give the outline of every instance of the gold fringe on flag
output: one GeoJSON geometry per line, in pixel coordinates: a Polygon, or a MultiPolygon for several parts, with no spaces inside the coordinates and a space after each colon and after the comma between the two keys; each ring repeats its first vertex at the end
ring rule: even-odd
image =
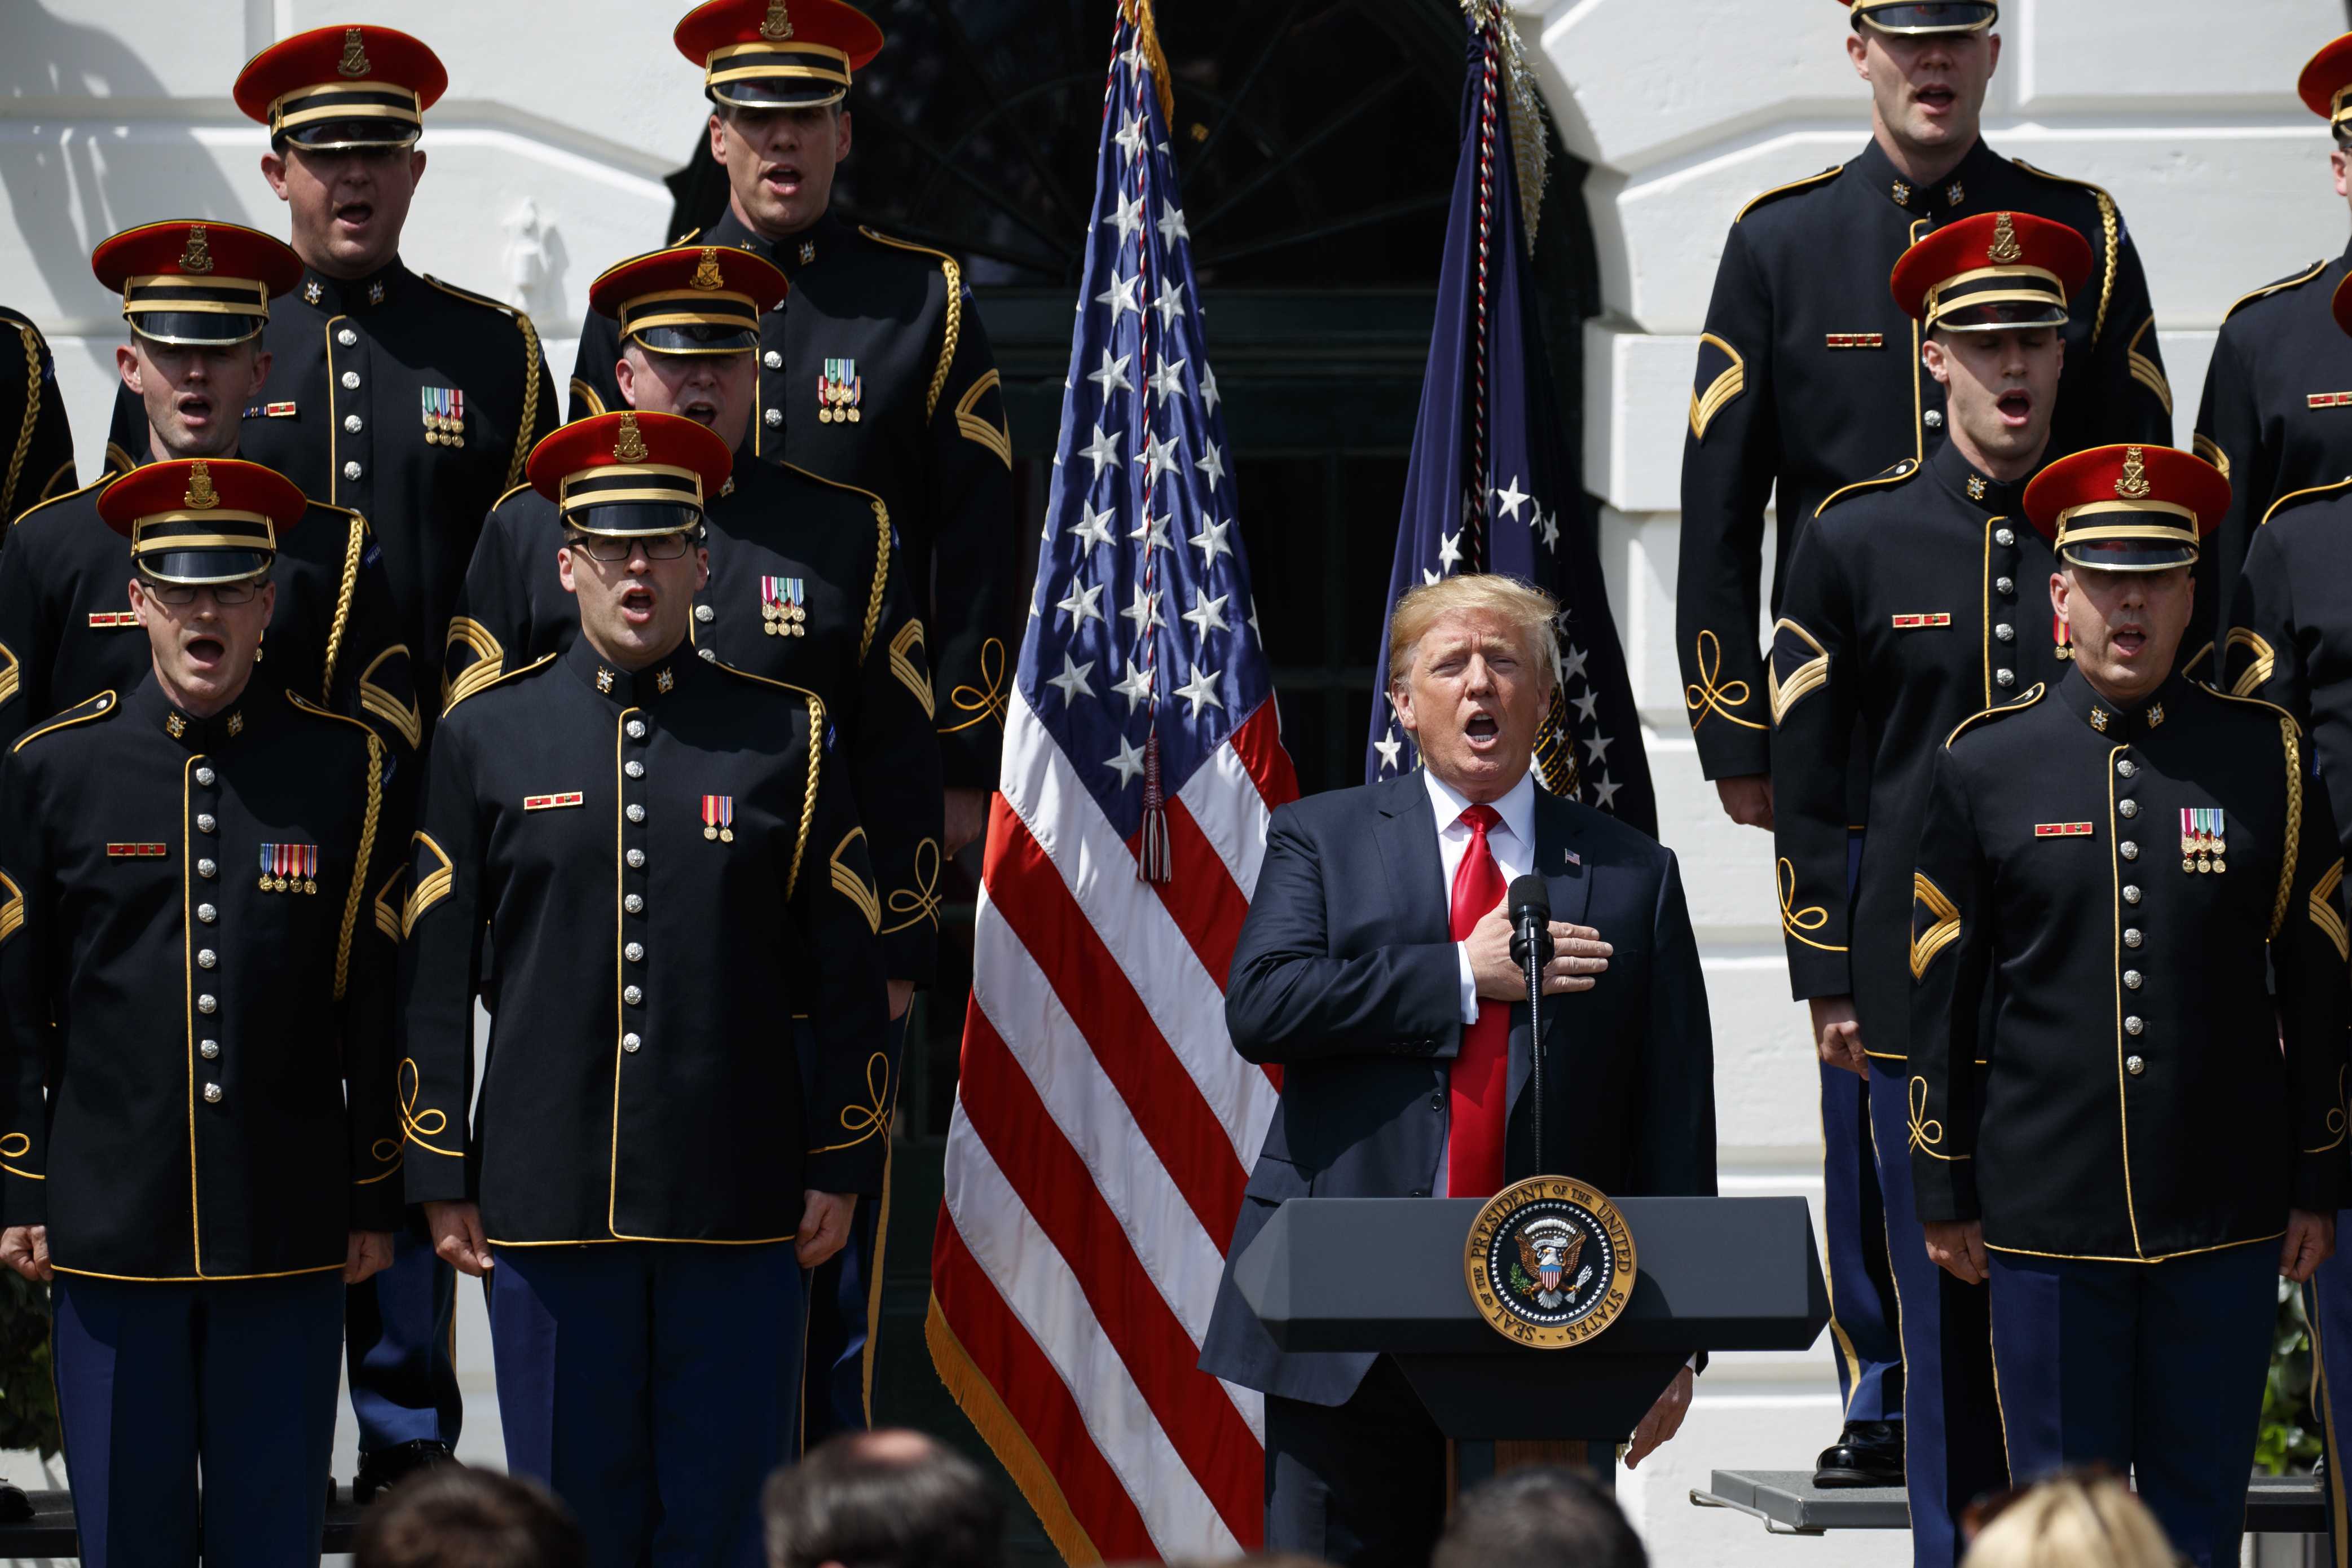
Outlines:
{"type": "Polygon", "coordinates": [[[1139,30],[1139,42],[1161,108],[1164,126],[1173,126],[1172,87],[1166,58],[1158,37],[1151,0],[1120,0],[1121,14],[1139,30]]]}
{"type": "Polygon", "coordinates": [[[1534,253],[1543,195],[1549,174],[1549,137],[1538,89],[1506,0],[1460,0],[1473,30],[1483,33],[1490,25],[1496,29],[1503,58],[1506,99],[1508,106],[1513,160],[1517,177],[1526,245],[1531,258],[1534,253]]]}

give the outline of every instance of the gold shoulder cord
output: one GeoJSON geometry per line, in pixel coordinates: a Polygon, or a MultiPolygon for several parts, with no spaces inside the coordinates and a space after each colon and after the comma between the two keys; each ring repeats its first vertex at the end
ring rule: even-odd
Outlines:
{"type": "Polygon", "coordinates": [[[885,503],[877,497],[870,504],[876,518],[877,531],[877,556],[860,645],[858,664],[863,665],[872,645],[885,597],[891,553],[891,529],[885,503]]]}
{"type": "Polygon", "coordinates": [[[793,896],[814,822],[820,782],[824,723],[824,707],[821,700],[812,694],[807,698],[810,723],[809,744],[810,755],[803,806],[787,881],[787,900],[793,896]]]}
{"type": "Polygon", "coordinates": [[[2267,940],[2275,940],[2281,931],[2291,903],[2292,886],[2299,860],[2303,803],[2297,726],[2292,718],[2282,716],[2279,722],[2287,773],[2287,812],[2280,881],[2267,940]]]}
{"type": "Polygon", "coordinates": [[[2101,219],[2105,257],[2105,264],[2093,337],[2094,345],[2103,339],[2113,288],[2119,263],[2119,224],[2116,205],[2105,190],[2092,187],[2096,198],[2101,219]]]}
{"type": "Polygon", "coordinates": [[[531,444],[541,389],[541,346],[536,330],[527,312],[516,310],[514,316],[522,331],[526,350],[525,387],[517,437],[507,476],[507,485],[510,489],[520,483],[531,444]]]}
{"type": "Polygon", "coordinates": [[[357,860],[353,868],[338,944],[333,996],[340,1003],[345,996],[352,937],[365,892],[366,873],[372,868],[372,852],[379,820],[382,789],[381,764],[382,741],[371,731],[366,736],[367,800],[357,860]]]}
{"type": "Polygon", "coordinates": [[[37,424],[42,378],[37,330],[28,325],[19,329],[26,363],[26,399],[19,433],[6,472],[5,483],[0,483],[0,523],[5,523],[14,513],[13,500],[37,424]]]}
{"type": "Polygon", "coordinates": [[[366,528],[363,518],[354,510],[352,515],[344,563],[323,663],[320,693],[320,703],[332,705],[334,674],[355,594],[356,579],[362,558],[366,528]]]}
{"type": "Polygon", "coordinates": [[[948,254],[887,237],[867,226],[860,226],[860,233],[880,244],[936,258],[947,284],[947,293],[942,351],[930,384],[926,403],[926,421],[933,416],[945,386],[960,338],[961,306],[961,268],[958,262],[948,254]]]}

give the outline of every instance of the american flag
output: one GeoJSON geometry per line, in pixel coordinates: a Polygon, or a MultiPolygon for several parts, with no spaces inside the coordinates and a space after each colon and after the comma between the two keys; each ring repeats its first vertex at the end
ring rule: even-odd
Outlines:
{"type": "MultiPolygon", "coordinates": [[[[1546,788],[1609,812],[1654,836],[1657,815],[1640,724],[1600,563],[1595,531],[1554,404],[1528,263],[1549,135],[1504,0],[1465,0],[1470,25],[1459,163],[1442,264],[1434,326],[1391,575],[1391,605],[1408,589],[1460,572],[1499,572],[1537,584],[1558,599],[1561,660],[1551,713],[1537,743],[1536,769],[1546,788]]],[[[1367,783],[1412,770],[1418,756],[1386,696],[1387,631],[1384,625],[1366,755],[1367,783]]]]}
{"type": "Polygon", "coordinates": [[[1188,232],[1167,137],[1170,87],[1146,0],[1122,0],[1107,88],[1090,237],[1034,594],[1006,719],[1001,790],[988,833],[958,1099],[950,1125],[928,1334],[936,1366],[1070,1561],[1234,1553],[1262,1537],[1263,1397],[1199,1373],[1195,1364],[1243,1190],[1276,1102],[1275,1082],[1234,1054],[1223,1024],[1223,987],[1262,857],[1269,811],[1298,792],[1285,752],[1240,534],[1231,455],[1205,350],[1188,232]]]}

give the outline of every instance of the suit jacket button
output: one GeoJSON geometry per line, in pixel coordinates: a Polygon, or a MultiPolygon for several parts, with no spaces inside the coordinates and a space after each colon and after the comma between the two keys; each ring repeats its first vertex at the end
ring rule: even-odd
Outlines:
{"type": "Polygon", "coordinates": [[[2015,541],[2015,535],[2012,530],[2007,527],[2003,527],[1996,531],[1994,537],[1997,543],[2004,547],[2013,546],[2015,541]]]}
{"type": "Polygon", "coordinates": [[[780,426],[783,416],[781,409],[771,407],[765,411],[762,416],[765,424],[772,428],[780,426]]]}
{"type": "Polygon", "coordinates": [[[2143,1058],[2136,1054],[2127,1058],[2126,1065],[2127,1072],[2134,1077],[2142,1076],[2146,1065],[2143,1058]]]}
{"type": "Polygon", "coordinates": [[[1444,1107],[1444,1096],[1441,1093],[1433,1093],[1430,1099],[1430,1104],[1433,1110],[1443,1110],[1444,1107]]]}
{"type": "Polygon", "coordinates": [[[770,350],[763,354],[763,363],[768,370],[779,370],[782,368],[782,356],[778,351],[770,350]]]}
{"type": "Polygon", "coordinates": [[[642,1043],[640,1037],[635,1033],[627,1033],[623,1037],[621,1044],[624,1051],[629,1054],[635,1054],[640,1050],[642,1043]]]}
{"type": "Polygon", "coordinates": [[[206,1083],[203,1089],[203,1097],[207,1104],[218,1104],[223,1098],[223,1090],[217,1083],[206,1083]]]}

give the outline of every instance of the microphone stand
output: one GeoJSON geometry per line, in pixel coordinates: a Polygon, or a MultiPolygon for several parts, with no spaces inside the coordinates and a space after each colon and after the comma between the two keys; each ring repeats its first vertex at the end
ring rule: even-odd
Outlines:
{"type": "Polygon", "coordinates": [[[1537,1175],[1546,1173],[1544,1123],[1545,1087],[1543,1037],[1540,1015],[1541,975],[1549,948],[1548,922],[1538,928],[1525,945],[1524,963],[1529,1010],[1532,1073],[1534,1158],[1537,1175]]]}

